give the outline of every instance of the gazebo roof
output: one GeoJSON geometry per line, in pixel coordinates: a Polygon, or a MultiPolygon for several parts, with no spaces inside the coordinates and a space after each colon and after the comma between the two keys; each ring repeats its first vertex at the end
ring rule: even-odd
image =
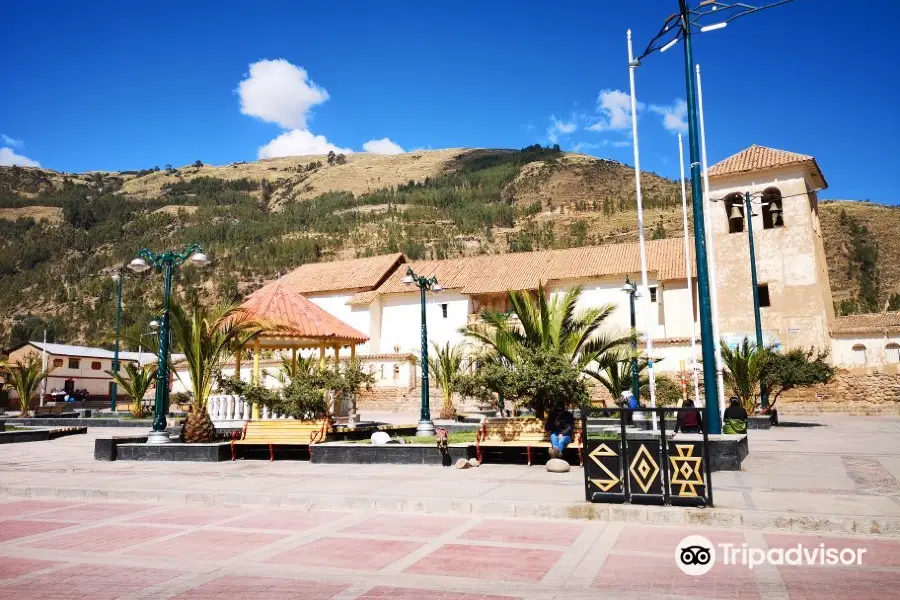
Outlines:
{"type": "Polygon", "coordinates": [[[330,345],[353,345],[365,343],[369,337],[330,314],[280,281],[278,281],[251,294],[240,307],[252,316],[277,327],[275,331],[262,333],[258,337],[262,340],[283,340],[283,347],[316,345],[323,343],[330,345]]]}

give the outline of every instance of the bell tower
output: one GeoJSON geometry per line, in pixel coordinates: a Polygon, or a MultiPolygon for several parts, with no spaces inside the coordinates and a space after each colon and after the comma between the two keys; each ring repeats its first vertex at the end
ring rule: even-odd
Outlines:
{"type": "Polygon", "coordinates": [[[736,343],[744,337],[755,340],[755,330],[747,219],[752,219],[763,333],[765,344],[777,344],[784,348],[816,346],[821,349],[830,348],[830,332],[835,319],[818,211],[817,192],[826,188],[827,184],[814,157],[755,145],[714,165],[709,171],[710,195],[708,226],[714,239],[721,336],[729,343],[736,343]],[[745,196],[748,192],[751,197],[751,214],[747,215],[745,196]]]}

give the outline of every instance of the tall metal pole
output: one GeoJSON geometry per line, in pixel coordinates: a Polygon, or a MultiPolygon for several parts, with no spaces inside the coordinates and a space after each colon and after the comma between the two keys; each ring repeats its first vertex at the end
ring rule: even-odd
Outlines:
{"type": "Polygon", "coordinates": [[[171,441],[166,431],[166,417],[169,401],[169,377],[168,370],[170,313],[169,309],[173,263],[172,259],[166,259],[163,266],[164,274],[163,308],[160,322],[159,347],[157,358],[157,382],[156,386],[153,427],[147,442],[156,444],[167,443],[171,441]]]}
{"type": "MultiPolygon", "coordinates": [[[[654,320],[651,315],[652,309],[648,284],[647,265],[640,170],[639,145],[637,123],[637,106],[635,86],[635,69],[630,28],[627,34],[632,123],[635,170],[636,198],[638,221],[639,249],[640,256],[644,313],[646,321],[646,336],[650,399],[651,409],[656,407],[655,389],[655,377],[652,352],[653,330],[654,320]]],[[[655,431],[657,424],[654,412],[653,428],[655,431]]]]}
{"type": "Polygon", "coordinates": [[[696,344],[696,332],[692,275],[691,259],[687,213],[687,199],[682,136],[679,132],[678,137],[680,171],[682,195],[682,208],[686,281],[688,295],[689,299],[691,332],[691,353],[695,403],[700,403],[699,384],[696,344]]]}
{"type": "MultiPolygon", "coordinates": [[[[116,321],[115,338],[114,355],[112,369],[113,373],[118,374],[119,370],[120,331],[121,327],[122,298],[123,280],[124,279],[123,270],[120,268],[117,275],[117,300],[116,321]]],[[[111,384],[110,403],[110,409],[112,413],[116,413],[117,397],[117,383],[114,377],[111,384]]]]}
{"type": "MultiPolygon", "coordinates": [[[[764,347],[760,308],[759,293],[754,240],[753,234],[751,196],[748,190],[744,197],[748,233],[751,275],[751,281],[753,296],[754,312],[756,336],[756,343],[758,351],[762,351],[764,347]]],[[[768,396],[766,386],[764,382],[760,382],[761,407],[764,409],[768,407],[768,396]]]]}
{"type": "Polygon", "coordinates": [[[42,370],[44,374],[41,383],[41,394],[39,400],[39,406],[43,407],[46,394],[47,377],[46,375],[48,366],[47,363],[47,353],[46,349],[47,339],[47,330],[44,328],[43,335],[42,362],[42,370]]]}
{"type": "Polygon", "coordinates": [[[725,404],[725,394],[723,363],[721,356],[721,342],[718,300],[718,286],[715,251],[715,238],[713,234],[710,218],[711,212],[707,155],[702,85],[699,63],[696,70],[697,97],[701,145],[702,165],[704,184],[704,211],[710,284],[710,298],[716,362],[716,375],[720,410],[724,411],[725,404]]]}
{"type": "Polygon", "coordinates": [[[419,281],[421,313],[421,399],[420,420],[417,427],[416,436],[421,437],[435,436],[435,428],[430,416],[429,366],[428,359],[428,347],[426,309],[426,293],[427,283],[424,281],[419,281]]]}
{"type": "Polygon", "coordinates": [[[695,234],[695,248],[698,271],[698,284],[702,350],[704,377],[704,390],[706,397],[706,421],[708,434],[721,434],[721,419],[718,395],[718,383],[716,377],[714,335],[710,301],[710,285],[707,261],[706,239],[700,167],[699,135],[698,131],[695,81],[692,75],[693,58],[691,36],[691,25],[686,0],[679,0],[680,15],[684,32],[684,52],[689,135],[691,185],[695,234]]]}

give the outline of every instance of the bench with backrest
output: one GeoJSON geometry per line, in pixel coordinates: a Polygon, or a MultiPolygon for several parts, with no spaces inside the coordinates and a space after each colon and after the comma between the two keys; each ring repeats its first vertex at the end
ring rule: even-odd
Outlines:
{"type": "Polygon", "coordinates": [[[327,417],[321,420],[307,421],[288,419],[254,420],[245,423],[243,430],[236,433],[231,442],[232,460],[235,460],[235,445],[245,445],[268,446],[270,454],[270,460],[274,460],[274,446],[304,446],[308,447],[325,441],[327,434],[333,431],[331,420],[327,417]]]}
{"type": "MultiPolygon", "coordinates": [[[[484,449],[489,448],[501,449],[518,447],[526,449],[527,462],[530,467],[532,463],[532,448],[551,448],[550,435],[544,431],[544,423],[536,418],[486,418],[482,423],[476,435],[476,454],[478,461],[482,462],[484,449]]],[[[580,466],[582,463],[582,453],[581,424],[577,419],[573,432],[573,438],[568,447],[577,448],[580,466]]]]}
{"type": "Polygon", "coordinates": [[[67,406],[63,404],[58,404],[54,405],[40,406],[33,410],[34,417],[51,417],[60,415],[67,412],[67,406]]]}

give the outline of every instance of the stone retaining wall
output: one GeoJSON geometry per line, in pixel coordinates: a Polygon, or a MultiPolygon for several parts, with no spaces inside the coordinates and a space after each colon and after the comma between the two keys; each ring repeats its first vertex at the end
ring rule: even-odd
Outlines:
{"type": "Polygon", "coordinates": [[[839,369],[832,383],[796,390],[790,390],[779,397],[776,406],[780,414],[809,415],[828,413],[839,413],[855,415],[900,415],[900,374],[882,372],[872,369],[859,368],[859,369],[839,369]]]}
{"type": "MultiPolygon", "coordinates": [[[[421,405],[421,394],[419,388],[393,387],[374,387],[370,390],[361,389],[357,394],[357,412],[364,413],[368,411],[375,412],[400,413],[418,413],[421,405]]],[[[430,408],[433,418],[438,418],[443,402],[442,392],[438,389],[432,387],[429,392],[430,408]]],[[[477,402],[454,400],[454,404],[461,412],[481,410],[482,408],[477,402]]]]}

